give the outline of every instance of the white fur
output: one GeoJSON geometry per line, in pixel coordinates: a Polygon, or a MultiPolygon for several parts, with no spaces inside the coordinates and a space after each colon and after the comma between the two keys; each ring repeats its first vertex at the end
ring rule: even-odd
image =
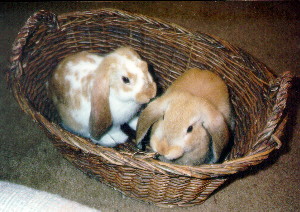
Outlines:
{"type": "Polygon", "coordinates": [[[117,145],[117,144],[124,143],[128,138],[128,137],[125,133],[124,134],[120,128],[120,125],[114,125],[100,138],[102,139],[97,140],[92,138],[92,141],[95,143],[99,144],[103,146],[109,147],[113,147],[117,145]]]}
{"type": "Polygon", "coordinates": [[[126,142],[128,138],[128,136],[120,130],[120,125],[121,125],[127,122],[132,119],[132,117],[136,114],[139,109],[141,105],[136,103],[135,101],[124,101],[118,96],[118,92],[111,89],[109,97],[110,108],[112,116],[113,122],[113,126],[98,140],[93,139],[94,142],[104,146],[112,147],[118,144],[126,142]]]}
{"type": "Polygon", "coordinates": [[[113,120],[113,124],[115,125],[119,125],[123,124],[128,121],[136,114],[139,109],[141,105],[136,103],[135,101],[121,101],[123,100],[119,98],[117,92],[111,89],[111,91],[109,97],[110,108],[113,120]]]}
{"type": "Polygon", "coordinates": [[[137,129],[137,125],[139,116],[136,115],[136,116],[131,119],[128,124],[133,130],[136,130],[137,129]]]}

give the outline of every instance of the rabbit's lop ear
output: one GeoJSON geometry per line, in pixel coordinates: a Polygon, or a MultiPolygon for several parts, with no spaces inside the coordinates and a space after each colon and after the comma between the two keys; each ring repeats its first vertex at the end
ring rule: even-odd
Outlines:
{"type": "Polygon", "coordinates": [[[146,135],[150,127],[156,122],[164,115],[166,107],[167,107],[167,102],[166,98],[162,97],[160,97],[148,104],[148,105],[141,113],[138,120],[136,136],[136,140],[137,146],[140,146],[140,143],[146,135]]]}
{"type": "Polygon", "coordinates": [[[212,149],[213,157],[210,162],[215,164],[219,160],[223,150],[226,146],[228,143],[229,136],[229,132],[228,127],[224,118],[222,114],[218,111],[216,109],[210,108],[210,110],[207,114],[208,116],[204,119],[203,126],[207,131],[210,135],[212,144],[211,145],[212,149]]]}
{"type": "Polygon", "coordinates": [[[100,66],[98,71],[95,76],[94,83],[91,90],[91,111],[89,120],[91,137],[95,138],[95,139],[99,138],[101,134],[103,134],[112,123],[112,119],[110,110],[109,101],[109,93],[110,87],[108,66],[104,62],[104,66],[100,66]]]}

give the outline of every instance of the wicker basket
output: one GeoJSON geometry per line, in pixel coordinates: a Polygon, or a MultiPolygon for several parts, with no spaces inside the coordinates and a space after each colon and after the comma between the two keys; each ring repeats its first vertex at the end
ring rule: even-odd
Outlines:
{"type": "Polygon", "coordinates": [[[6,78],[21,108],[40,124],[53,143],[67,159],[84,172],[115,188],[128,196],[136,198],[162,206],[189,206],[202,203],[217,188],[235,173],[242,171],[267,159],[270,153],[281,146],[279,137],[286,123],[285,109],[288,91],[292,77],[290,72],[286,72],[280,77],[276,78],[265,66],[243,51],[222,40],[206,34],[198,34],[192,33],[176,25],[142,15],[132,14],[123,11],[110,9],[103,9],[94,11],[69,13],[57,16],[51,12],[40,11],[31,16],[19,33],[13,45],[13,51],[11,59],[11,68],[6,78]],[[127,143],[116,148],[109,148],[98,146],[61,128],[58,124],[58,115],[52,103],[48,98],[45,87],[45,83],[56,66],[63,58],[72,53],[84,50],[105,54],[123,45],[131,45],[152,68],[157,82],[163,92],[170,84],[188,68],[197,67],[211,70],[222,76],[228,85],[236,118],[236,126],[233,146],[227,159],[221,164],[194,166],[186,166],[164,163],[153,158],[153,154],[146,152],[139,152],[131,142],[127,143]]]}

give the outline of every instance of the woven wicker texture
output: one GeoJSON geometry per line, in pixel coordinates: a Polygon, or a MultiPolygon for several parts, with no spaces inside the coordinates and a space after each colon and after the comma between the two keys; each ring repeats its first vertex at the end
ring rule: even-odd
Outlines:
{"type": "Polygon", "coordinates": [[[14,95],[22,109],[38,122],[54,144],[66,158],[83,171],[127,195],[163,206],[189,206],[202,203],[212,192],[226,181],[232,174],[245,170],[250,166],[258,164],[267,158],[272,151],[281,146],[279,137],[285,125],[286,120],[284,111],[292,76],[290,72],[286,72],[281,76],[276,78],[265,66],[245,52],[214,36],[205,34],[193,33],[176,25],[167,23],[160,20],[118,10],[103,9],[94,11],[69,13],[57,16],[51,12],[40,11],[31,16],[19,33],[14,43],[10,71],[7,75],[7,80],[13,91],[14,95]],[[186,166],[164,163],[154,159],[154,154],[147,152],[139,152],[131,141],[116,148],[109,148],[97,146],[89,141],[66,131],[59,126],[59,117],[52,103],[48,98],[45,85],[55,67],[63,58],[72,53],[87,50],[101,54],[105,54],[121,46],[131,45],[149,64],[156,80],[162,91],[166,89],[172,82],[186,70],[193,67],[197,67],[210,70],[220,75],[228,85],[235,116],[236,128],[234,134],[233,145],[227,158],[223,163],[219,164],[195,166],[186,166]]]}

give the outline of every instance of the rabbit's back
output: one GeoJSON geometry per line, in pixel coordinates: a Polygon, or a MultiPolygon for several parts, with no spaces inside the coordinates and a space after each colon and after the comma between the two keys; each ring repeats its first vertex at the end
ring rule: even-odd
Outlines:
{"type": "Polygon", "coordinates": [[[89,136],[89,119],[91,108],[91,93],[90,91],[94,81],[93,79],[96,70],[103,59],[103,57],[86,52],[81,52],[65,58],[57,67],[50,82],[49,90],[51,94],[53,101],[57,108],[61,116],[63,123],[74,131],[85,136],[89,136]]]}
{"type": "Polygon", "coordinates": [[[229,97],[228,89],[224,81],[216,74],[210,71],[205,70],[201,70],[197,68],[194,68],[187,71],[179,78],[172,84],[172,89],[189,92],[194,95],[205,99],[217,108],[224,116],[229,123],[230,110],[229,97]]]}

